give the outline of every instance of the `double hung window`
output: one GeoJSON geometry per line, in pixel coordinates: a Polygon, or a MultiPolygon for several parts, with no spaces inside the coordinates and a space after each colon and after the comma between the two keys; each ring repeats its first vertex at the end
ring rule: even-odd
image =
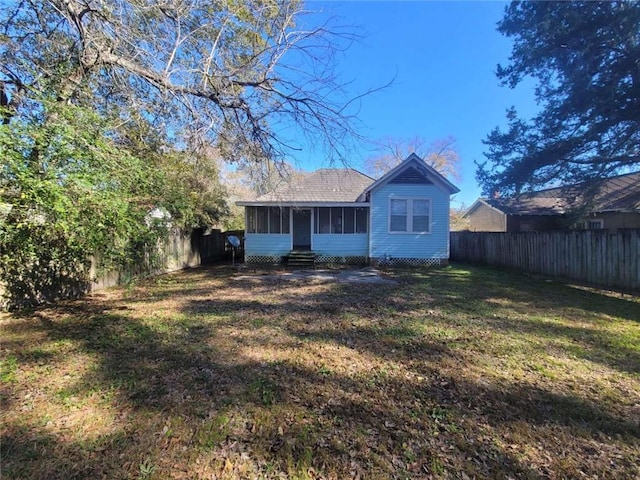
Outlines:
{"type": "Polygon", "coordinates": [[[430,233],[431,204],[429,199],[419,198],[391,198],[389,208],[389,232],[394,233],[430,233]]]}

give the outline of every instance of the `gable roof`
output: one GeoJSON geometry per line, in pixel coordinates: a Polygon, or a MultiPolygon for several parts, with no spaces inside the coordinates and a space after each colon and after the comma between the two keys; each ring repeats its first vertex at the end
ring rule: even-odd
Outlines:
{"type": "Polygon", "coordinates": [[[238,205],[250,205],[292,203],[346,203],[357,202],[362,193],[374,180],[370,177],[354,169],[348,168],[324,168],[309,174],[299,180],[258,197],[253,201],[237,202],[238,205]]]}
{"type": "Polygon", "coordinates": [[[427,164],[418,156],[412,152],[407,158],[376,181],[367,187],[365,192],[368,192],[378,187],[393,181],[394,178],[404,175],[415,179],[416,173],[412,172],[407,172],[413,169],[417,170],[418,175],[422,175],[429,181],[435,184],[444,190],[449,191],[450,194],[458,193],[460,190],[436,170],[427,164]]]}
{"type": "Polygon", "coordinates": [[[235,202],[240,206],[281,205],[286,204],[305,206],[324,204],[367,203],[367,192],[387,183],[401,183],[434,184],[450,194],[457,193],[459,189],[433,168],[428,165],[414,153],[398,165],[376,181],[372,178],[352,168],[328,168],[320,169],[273,191],[260,196],[253,200],[235,202]]]}
{"type": "Polygon", "coordinates": [[[640,171],[632,173],[604,179],[598,181],[552,188],[524,194],[517,197],[489,199],[483,198],[479,199],[465,212],[464,217],[468,216],[481,205],[486,205],[508,215],[562,215],[578,205],[586,198],[585,193],[591,191],[593,195],[589,212],[640,212],[640,171]]]}

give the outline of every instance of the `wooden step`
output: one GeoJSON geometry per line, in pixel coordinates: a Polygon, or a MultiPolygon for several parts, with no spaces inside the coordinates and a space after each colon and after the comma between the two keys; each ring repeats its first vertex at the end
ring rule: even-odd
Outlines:
{"type": "Polygon", "coordinates": [[[313,251],[299,251],[295,250],[291,251],[287,257],[287,265],[291,267],[306,268],[313,268],[315,263],[316,255],[313,251]]]}

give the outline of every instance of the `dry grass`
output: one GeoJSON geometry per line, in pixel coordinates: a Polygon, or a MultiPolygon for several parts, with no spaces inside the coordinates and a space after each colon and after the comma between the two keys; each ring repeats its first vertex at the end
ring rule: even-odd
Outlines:
{"type": "Polygon", "coordinates": [[[0,318],[2,342],[2,479],[147,478],[464,478],[639,478],[640,472],[640,299],[632,296],[619,297],[497,271],[457,266],[441,269],[388,272],[400,285],[348,285],[294,282],[237,281],[228,266],[215,266],[155,278],[128,289],[113,290],[85,300],[0,318]]]}

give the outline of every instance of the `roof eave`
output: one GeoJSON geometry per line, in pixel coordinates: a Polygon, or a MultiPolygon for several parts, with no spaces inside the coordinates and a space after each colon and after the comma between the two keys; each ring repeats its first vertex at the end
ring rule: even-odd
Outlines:
{"type": "Polygon", "coordinates": [[[460,189],[454,185],[435,169],[427,164],[418,156],[414,152],[399,164],[369,186],[364,191],[365,194],[386,183],[398,172],[407,166],[412,161],[416,161],[421,164],[421,166],[426,167],[427,171],[434,177],[431,179],[440,184],[439,186],[449,191],[450,195],[460,192],[460,189]]]}
{"type": "Polygon", "coordinates": [[[365,207],[369,206],[369,202],[359,202],[355,201],[351,202],[347,201],[338,201],[334,202],[320,201],[239,201],[234,203],[238,206],[275,206],[286,207],[284,206],[293,207],[320,207],[324,206],[335,207],[343,207],[347,206],[360,207],[365,207]]]}
{"type": "Polygon", "coordinates": [[[588,213],[592,214],[607,213],[633,213],[640,214],[640,209],[628,208],[605,208],[601,209],[594,209],[589,211],[588,213]]]}
{"type": "Polygon", "coordinates": [[[483,199],[479,198],[471,205],[463,215],[464,219],[476,210],[482,205],[483,205],[502,214],[506,215],[507,213],[503,211],[498,208],[491,205],[483,199]]]}

